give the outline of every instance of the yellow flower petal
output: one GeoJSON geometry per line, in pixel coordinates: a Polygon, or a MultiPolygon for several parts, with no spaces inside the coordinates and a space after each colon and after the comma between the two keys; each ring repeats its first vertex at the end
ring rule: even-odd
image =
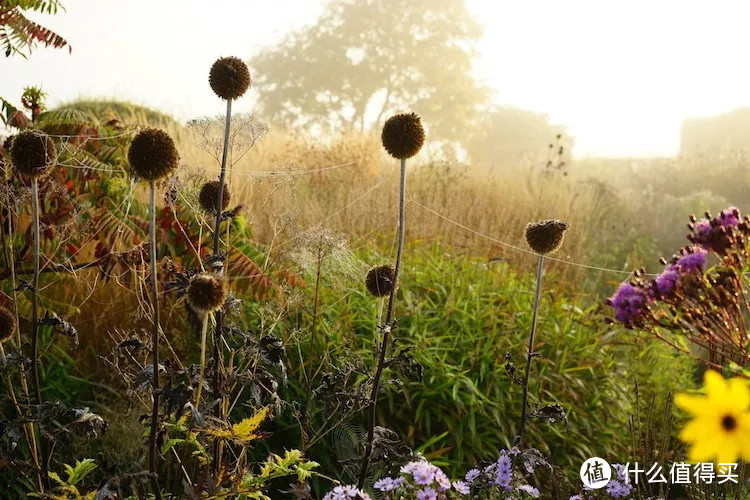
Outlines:
{"type": "Polygon", "coordinates": [[[745,380],[738,377],[729,381],[729,395],[734,405],[740,410],[750,411],[750,388],[745,380]]]}
{"type": "Polygon", "coordinates": [[[729,398],[729,394],[727,384],[722,375],[712,370],[705,371],[704,380],[704,386],[709,399],[716,401],[725,401],[729,398]]]}
{"type": "Polygon", "coordinates": [[[703,396],[697,396],[685,394],[677,394],[675,397],[675,404],[684,410],[696,416],[708,415],[713,414],[713,409],[707,398],[703,396]]]}

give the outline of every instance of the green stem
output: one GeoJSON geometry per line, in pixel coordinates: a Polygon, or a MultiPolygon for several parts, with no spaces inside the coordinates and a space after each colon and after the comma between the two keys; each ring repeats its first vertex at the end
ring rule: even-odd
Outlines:
{"type": "MultiPolygon", "coordinates": [[[[223,209],[223,195],[226,178],[226,171],[229,149],[229,143],[231,124],[232,100],[228,98],[226,111],[224,139],[221,168],[215,208],[216,212],[213,233],[213,251],[215,256],[220,253],[220,228],[223,209]]],[[[213,350],[214,364],[214,373],[213,386],[215,398],[221,398],[222,376],[223,364],[222,360],[223,322],[223,313],[220,309],[215,315],[216,325],[213,350]]],[[[220,440],[216,440],[214,446],[214,453],[213,468],[215,473],[219,472],[222,452],[222,445],[220,440]]],[[[224,403],[222,397],[217,406],[216,413],[219,420],[224,420],[224,403]]]]}
{"type": "Polygon", "coordinates": [[[158,280],[156,266],[156,242],[155,219],[155,191],[154,182],[151,180],[149,196],[149,222],[150,244],[150,264],[153,312],[152,353],[153,376],[152,380],[153,390],[153,401],[149,442],[149,470],[156,500],[162,499],[157,475],[156,458],[156,439],[158,423],[159,389],[159,360],[158,345],[160,329],[158,293],[158,280]]]}
{"type": "Polygon", "coordinates": [[[532,321],[529,339],[527,359],[523,384],[522,409],[519,426],[519,431],[514,440],[514,446],[520,445],[523,436],[526,422],[528,419],[527,415],[528,403],[528,383],[530,375],[530,370],[532,361],[534,354],[533,349],[540,299],[543,269],[543,255],[538,255],[538,262],[536,284],[532,321]]]}
{"type": "Polygon", "coordinates": [[[372,451],[377,405],[377,397],[380,385],[380,381],[384,367],[389,337],[392,327],[395,300],[402,258],[405,227],[405,206],[406,164],[405,159],[401,159],[400,174],[399,214],[398,223],[398,241],[397,254],[394,272],[394,279],[393,288],[390,294],[385,322],[383,326],[383,337],[378,349],[379,355],[370,396],[368,422],[368,433],[359,480],[359,489],[363,488],[367,477],[367,472],[372,451]]]}

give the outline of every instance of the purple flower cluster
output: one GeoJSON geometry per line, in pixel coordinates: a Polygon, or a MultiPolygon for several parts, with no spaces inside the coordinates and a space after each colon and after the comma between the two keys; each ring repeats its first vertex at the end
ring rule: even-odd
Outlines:
{"type": "Polygon", "coordinates": [[[693,246],[685,253],[679,257],[674,265],[679,270],[687,273],[692,272],[701,272],[706,264],[707,254],[706,250],[700,247],[693,246]]]}
{"type": "Polygon", "coordinates": [[[395,478],[385,477],[378,480],[373,484],[374,488],[386,494],[386,498],[413,498],[417,500],[436,500],[440,498],[445,498],[445,493],[452,488],[461,495],[469,494],[470,489],[467,483],[463,481],[451,482],[447,475],[438,467],[423,459],[412,461],[400,468],[400,476],[395,478]]]}
{"type": "Polygon", "coordinates": [[[340,485],[337,486],[323,497],[323,500],[371,500],[371,498],[368,494],[352,485],[340,485]]]}
{"type": "Polygon", "coordinates": [[[607,304],[615,309],[615,318],[619,321],[627,324],[631,323],[642,315],[652,298],[646,289],[627,281],[621,283],[614,295],[607,300],[607,304]]]}
{"type": "Polygon", "coordinates": [[[626,475],[625,465],[620,464],[613,464],[612,466],[617,474],[617,480],[613,477],[606,486],[605,490],[611,498],[615,499],[626,498],[632,493],[633,489],[632,485],[630,484],[626,475]]]}
{"type": "Polygon", "coordinates": [[[706,250],[714,252],[720,255],[725,255],[732,245],[734,240],[732,236],[734,228],[747,229],[746,225],[741,218],[740,211],[735,207],[729,207],[721,212],[718,216],[711,218],[710,214],[706,213],[706,218],[699,221],[693,219],[692,232],[687,236],[690,241],[706,250]]]}

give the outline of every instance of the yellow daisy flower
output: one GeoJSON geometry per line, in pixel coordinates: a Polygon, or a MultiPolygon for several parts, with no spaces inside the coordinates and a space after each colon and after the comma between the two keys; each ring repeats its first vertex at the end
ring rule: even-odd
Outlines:
{"type": "Polygon", "coordinates": [[[690,444],[688,457],[691,461],[698,462],[736,463],[738,459],[750,460],[750,387],[745,379],[735,378],[727,381],[716,371],[706,371],[704,380],[705,396],[678,394],[674,402],[693,417],[680,433],[680,438],[690,444]]]}

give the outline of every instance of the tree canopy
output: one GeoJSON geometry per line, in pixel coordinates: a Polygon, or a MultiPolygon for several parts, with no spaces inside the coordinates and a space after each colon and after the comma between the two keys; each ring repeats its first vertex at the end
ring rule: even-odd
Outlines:
{"type": "Polygon", "coordinates": [[[260,91],[260,110],[270,121],[289,126],[342,130],[366,131],[377,127],[393,112],[412,110],[421,115],[433,138],[462,141],[479,108],[488,100],[489,92],[472,77],[473,43],[481,34],[480,27],[467,11],[464,0],[332,0],[315,25],[291,33],[278,45],[259,54],[251,60],[256,86],[260,91]]]}

